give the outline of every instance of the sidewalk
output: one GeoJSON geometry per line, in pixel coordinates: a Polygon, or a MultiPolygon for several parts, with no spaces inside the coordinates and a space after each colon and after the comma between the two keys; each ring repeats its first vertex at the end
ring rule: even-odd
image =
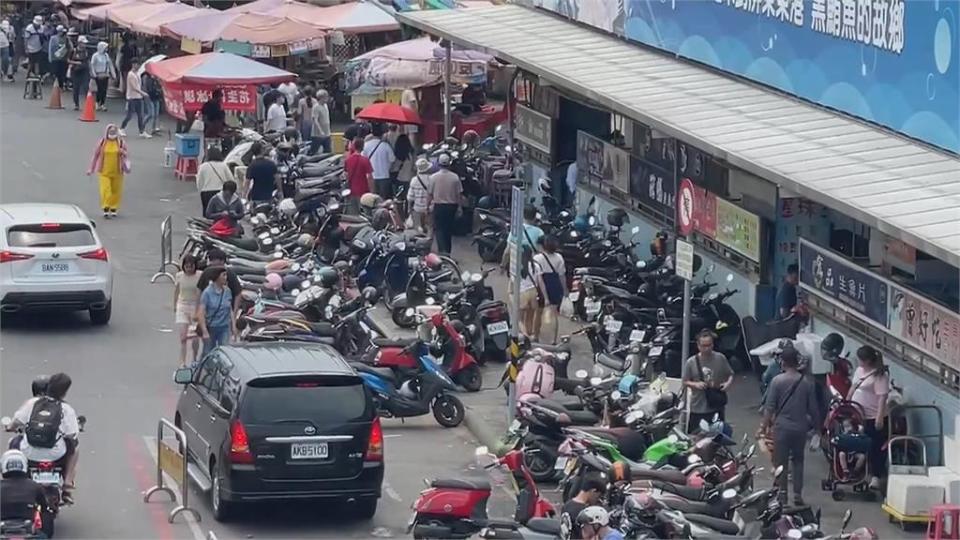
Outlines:
{"type": "MultiPolygon", "coordinates": [[[[821,452],[807,452],[804,475],[804,499],[813,509],[822,508],[822,531],[828,535],[838,531],[845,509],[853,510],[852,527],[867,526],[873,528],[881,539],[904,538],[922,538],[924,531],[918,528],[904,531],[888,521],[878,502],[866,502],[848,487],[846,500],[839,502],[833,501],[830,493],[820,490],[820,480],[827,477],[827,461],[821,452]]],[[[507,428],[506,393],[497,386],[503,371],[503,365],[495,363],[484,366],[483,389],[475,393],[464,393],[460,395],[467,407],[467,415],[464,423],[481,445],[495,448],[507,428]]],[[[751,373],[738,373],[731,388],[730,401],[726,413],[727,421],[733,426],[734,438],[739,440],[745,432],[752,438],[760,422],[758,407],[760,400],[759,383],[751,373]]],[[[481,261],[469,237],[454,238],[453,255],[463,271],[480,269],[481,261]]],[[[585,337],[577,336],[570,341],[572,349],[569,374],[581,369],[591,370],[593,364],[591,347],[585,337]]],[[[757,477],[755,484],[758,489],[767,486],[772,482],[770,458],[759,451],[753,459],[753,464],[766,468],[757,477]]],[[[493,288],[499,299],[507,301],[507,276],[494,271],[487,277],[487,284],[493,288]]],[[[560,335],[568,335],[579,328],[581,324],[560,316],[560,335]]],[[[559,494],[548,488],[547,497],[559,499],[559,494]]]]}

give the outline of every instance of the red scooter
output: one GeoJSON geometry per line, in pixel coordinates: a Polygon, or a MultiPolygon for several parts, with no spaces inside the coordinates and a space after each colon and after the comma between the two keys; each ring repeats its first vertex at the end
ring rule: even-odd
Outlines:
{"type": "MultiPolygon", "coordinates": [[[[523,462],[523,453],[519,450],[512,450],[483,469],[491,469],[504,465],[510,472],[517,491],[517,504],[514,520],[492,520],[487,517],[486,505],[492,490],[490,482],[485,479],[436,479],[429,484],[429,488],[423,491],[413,505],[414,513],[408,524],[407,533],[412,531],[414,539],[433,538],[470,538],[485,528],[512,529],[524,524],[535,518],[555,518],[556,511],[552,504],[542,497],[532,477],[523,462]]],[[[486,454],[486,448],[481,448],[478,454],[486,454]]]]}
{"type": "MultiPolygon", "coordinates": [[[[442,358],[442,366],[446,373],[458,384],[470,392],[479,391],[482,385],[482,372],[474,357],[467,352],[464,337],[441,310],[429,317],[435,336],[430,352],[436,357],[442,358]]],[[[427,345],[415,340],[402,340],[378,339],[373,343],[380,346],[373,360],[373,365],[377,367],[386,367],[392,369],[399,380],[405,371],[415,372],[418,368],[417,355],[422,354],[421,347],[427,345]]]]}

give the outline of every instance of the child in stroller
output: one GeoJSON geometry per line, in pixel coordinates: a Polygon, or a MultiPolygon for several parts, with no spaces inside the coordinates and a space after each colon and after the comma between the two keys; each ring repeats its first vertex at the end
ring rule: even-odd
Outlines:
{"type": "Polygon", "coordinates": [[[833,500],[843,500],[845,494],[838,486],[851,484],[854,492],[863,493],[868,500],[875,498],[875,493],[869,489],[870,469],[867,458],[871,448],[871,439],[863,431],[863,409],[859,404],[844,400],[835,400],[825,422],[826,437],[822,438],[826,444],[823,448],[829,467],[828,478],[822,481],[822,488],[826,491],[832,491],[833,500]]]}

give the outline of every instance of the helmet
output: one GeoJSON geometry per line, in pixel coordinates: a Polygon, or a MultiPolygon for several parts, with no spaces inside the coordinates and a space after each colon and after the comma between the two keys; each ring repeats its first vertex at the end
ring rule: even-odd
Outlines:
{"type": "Polygon", "coordinates": [[[295,141],[299,140],[300,135],[296,127],[287,127],[283,132],[283,138],[287,141],[295,141]]]}
{"type": "Polygon", "coordinates": [[[297,208],[296,204],[292,198],[285,198],[279,202],[278,207],[278,211],[283,215],[288,217],[292,217],[297,212],[297,208]]]}
{"type": "Polygon", "coordinates": [[[541,177],[538,181],[538,186],[539,190],[543,193],[551,193],[552,189],[551,183],[549,179],[545,177],[541,177]]]}
{"type": "Polygon", "coordinates": [[[315,238],[314,236],[308,233],[303,233],[298,236],[297,241],[297,245],[302,246],[300,247],[308,248],[312,246],[314,242],[315,238]]]}
{"type": "Polygon", "coordinates": [[[36,378],[32,381],[31,388],[33,398],[34,397],[38,397],[46,394],[49,381],[49,377],[45,375],[41,375],[36,378]]]}
{"type": "Polygon", "coordinates": [[[830,333],[821,341],[821,354],[825,360],[832,361],[836,360],[842,353],[845,345],[844,339],[839,333],[830,333]]]}
{"type": "Polygon", "coordinates": [[[5,452],[0,458],[0,472],[4,478],[13,473],[18,473],[27,474],[28,470],[28,461],[26,457],[20,450],[13,449],[5,452]]]}
{"type": "Polygon", "coordinates": [[[322,268],[317,271],[317,276],[321,286],[328,288],[333,287],[339,280],[339,273],[332,267],[327,266],[322,268]]]}
{"type": "Polygon", "coordinates": [[[574,229],[580,233],[586,232],[589,228],[589,222],[586,216],[581,215],[574,219],[573,224],[574,229]]]}
{"type": "Polygon", "coordinates": [[[496,203],[495,198],[489,195],[484,196],[479,198],[476,205],[477,208],[488,209],[492,209],[496,207],[496,203]]]}
{"type": "Polygon", "coordinates": [[[440,268],[442,264],[442,260],[437,254],[433,253],[429,253],[424,257],[423,261],[426,266],[431,269],[436,269],[440,268]]]}
{"type": "Polygon", "coordinates": [[[607,212],[607,221],[610,226],[620,228],[626,223],[629,223],[629,217],[626,211],[621,208],[613,208],[607,212]]]}
{"type": "Polygon", "coordinates": [[[371,217],[371,225],[376,230],[384,230],[389,226],[392,219],[391,216],[390,211],[384,208],[378,208],[373,213],[371,217]]]}
{"type": "Polygon", "coordinates": [[[293,144],[288,141],[284,140],[279,143],[276,146],[277,151],[282,152],[291,152],[293,149],[293,144]]]}
{"type": "Polygon", "coordinates": [[[371,209],[375,208],[381,204],[382,200],[380,196],[374,193],[366,193],[360,197],[360,205],[366,208],[371,209]]]}
{"type": "Polygon", "coordinates": [[[282,285],[284,290],[289,292],[295,290],[295,289],[299,290],[303,281],[303,277],[293,273],[282,276],[282,285]]]}
{"type": "Polygon", "coordinates": [[[440,166],[447,167],[451,164],[451,156],[446,153],[441,153],[438,158],[437,161],[440,166]]]}
{"type": "Polygon", "coordinates": [[[607,526],[609,522],[609,514],[602,506],[591,506],[582,510],[577,517],[577,524],[581,526],[586,525],[593,525],[599,527],[607,526]]]}
{"type": "Polygon", "coordinates": [[[277,291],[282,287],[283,283],[282,279],[280,275],[276,273],[270,273],[266,275],[264,286],[265,288],[272,291],[277,291]]]}
{"type": "Polygon", "coordinates": [[[462,135],[462,140],[463,144],[468,145],[472,145],[476,143],[479,138],[479,134],[474,130],[468,130],[462,135]]]}

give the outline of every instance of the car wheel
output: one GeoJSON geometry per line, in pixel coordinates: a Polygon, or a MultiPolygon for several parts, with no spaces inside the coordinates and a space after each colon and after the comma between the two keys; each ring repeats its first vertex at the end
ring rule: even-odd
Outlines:
{"type": "Polygon", "coordinates": [[[465,410],[463,404],[457,397],[445,394],[436,398],[432,405],[432,409],[434,417],[441,426],[449,428],[458,426],[464,420],[465,410]]]}
{"type": "Polygon", "coordinates": [[[101,326],[106,325],[110,322],[112,307],[112,301],[108,301],[105,308],[98,310],[90,309],[89,314],[92,324],[96,326],[101,326]]]}
{"type": "Polygon", "coordinates": [[[369,497],[365,498],[360,498],[354,501],[353,513],[358,519],[369,520],[375,516],[379,499],[376,497],[369,497]]]}
{"type": "Polygon", "coordinates": [[[211,508],[214,519],[219,522],[226,522],[230,518],[233,509],[234,503],[223,498],[220,465],[214,461],[212,469],[212,486],[210,491],[211,495],[211,508]]]}
{"type": "Polygon", "coordinates": [[[469,392],[476,392],[480,390],[482,386],[482,372],[479,365],[473,364],[458,373],[454,380],[469,392]]]}

